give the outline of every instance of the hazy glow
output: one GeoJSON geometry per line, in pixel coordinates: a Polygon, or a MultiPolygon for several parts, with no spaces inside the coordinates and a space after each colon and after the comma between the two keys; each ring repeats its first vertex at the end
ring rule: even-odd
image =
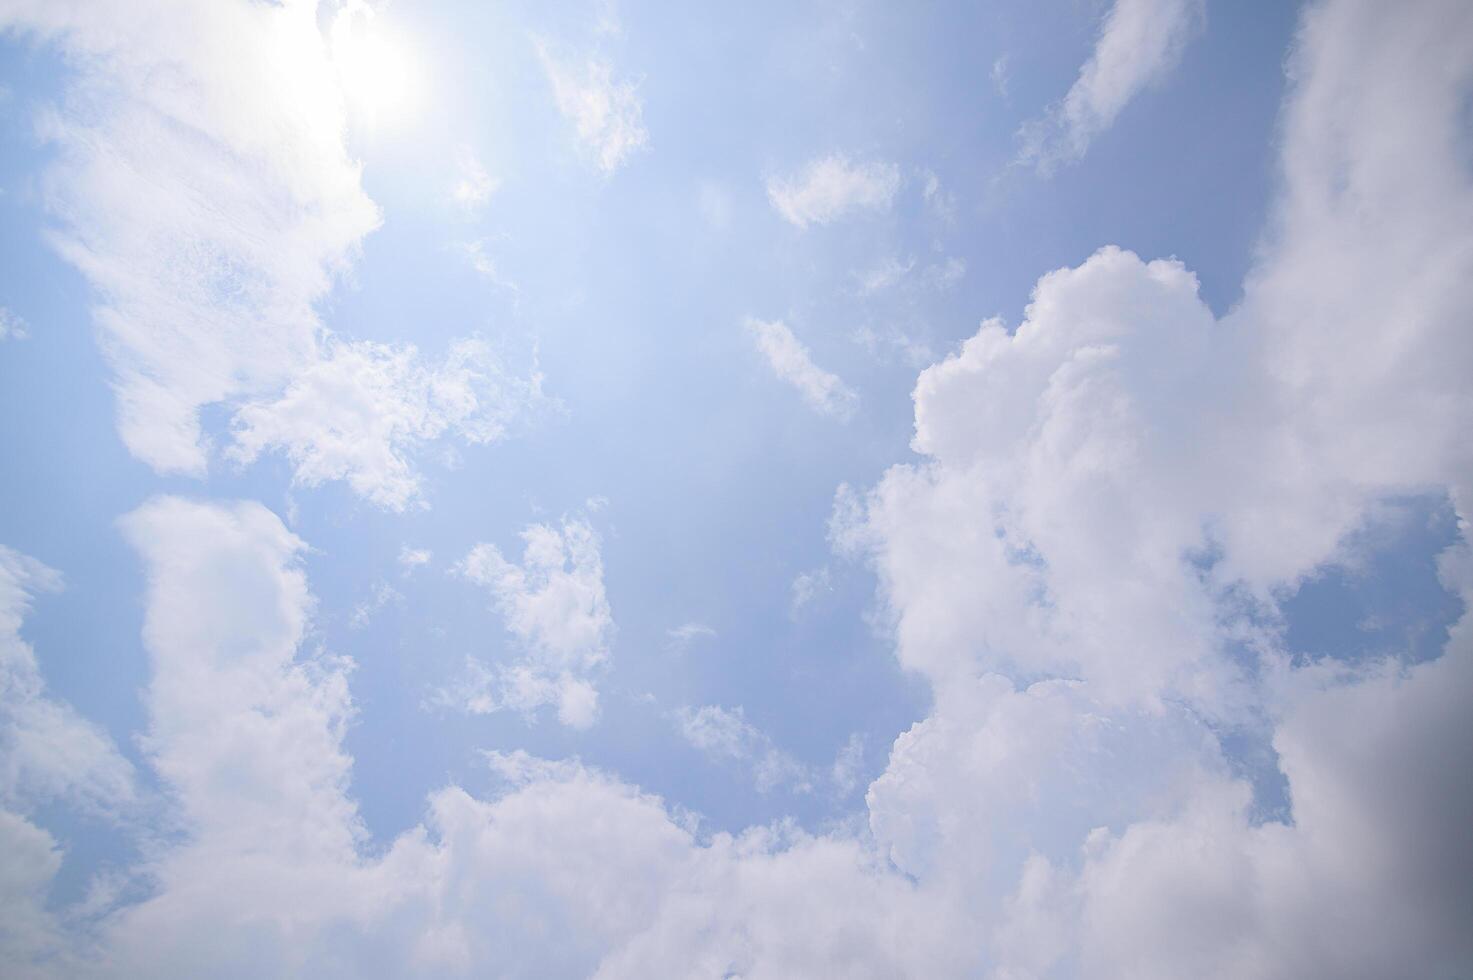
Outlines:
{"type": "Polygon", "coordinates": [[[353,121],[370,130],[401,123],[415,101],[417,77],[412,60],[401,38],[388,29],[376,11],[362,2],[350,2],[341,9],[333,20],[330,37],[332,59],[338,73],[347,106],[353,121]]]}

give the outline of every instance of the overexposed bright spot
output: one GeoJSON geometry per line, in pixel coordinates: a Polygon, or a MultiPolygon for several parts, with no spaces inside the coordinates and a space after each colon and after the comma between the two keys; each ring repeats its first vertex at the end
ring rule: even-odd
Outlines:
{"type": "Polygon", "coordinates": [[[351,0],[334,16],[330,37],[331,56],[339,76],[348,110],[354,122],[370,131],[402,123],[415,103],[419,76],[403,38],[393,32],[375,9],[360,0],[351,0]]]}

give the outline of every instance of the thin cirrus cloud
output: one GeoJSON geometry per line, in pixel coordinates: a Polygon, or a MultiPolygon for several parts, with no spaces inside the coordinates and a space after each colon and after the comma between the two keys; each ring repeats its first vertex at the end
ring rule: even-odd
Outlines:
{"type": "MultiPolygon", "coordinates": [[[[1018,161],[1047,173],[1083,157],[1093,139],[1112,125],[1119,114],[1141,91],[1165,78],[1177,65],[1187,44],[1204,30],[1206,21],[1206,0],[1115,0],[1104,18],[1093,50],[1064,98],[1049,108],[1045,116],[1024,126],[1019,134],[1021,145],[1018,161]]],[[[998,83],[1000,61],[994,65],[993,79],[1005,91],[1005,81],[998,83]]]]}
{"type": "Polygon", "coordinates": [[[765,181],[768,200],[784,219],[800,229],[828,224],[857,212],[888,210],[901,186],[900,170],[895,164],[878,161],[852,161],[847,155],[836,153],[813,160],[798,172],[789,176],[771,176],[765,181]]]}
{"type": "Polygon", "coordinates": [[[500,181],[488,173],[481,161],[468,147],[460,152],[457,162],[457,174],[451,186],[451,200],[465,212],[472,214],[483,208],[500,187],[500,181]]]}
{"type": "Polygon", "coordinates": [[[29,327],[21,317],[5,307],[0,306],[0,341],[8,340],[23,340],[29,336],[29,327]]]}
{"type": "MultiPolygon", "coordinates": [[[[371,502],[395,511],[422,500],[410,454],[427,440],[454,433],[475,444],[500,438],[500,423],[535,386],[535,379],[511,378],[485,347],[457,344],[441,370],[427,366],[414,348],[343,339],[321,323],[313,307],[332,289],[382,215],[361,187],[360,168],[346,150],[343,85],[309,4],[199,6],[163,1],[140,8],[54,4],[12,15],[22,30],[57,38],[76,58],[81,74],[68,99],[43,116],[39,132],[56,150],[46,203],[59,222],[54,247],[86,277],[97,299],[93,315],[115,378],[118,430],[131,452],[158,472],[205,476],[212,443],[201,427],[201,409],[224,404],[233,422],[224,455],[245,463],[267,450],[285,452],[304,486],[341,479],[371,502]]],[[[334,15],[340,20],[363,14],[351,3],[334,15]]]]}
{"type": "Polygon", "coordinates": [[[694,748],[721,762],[743,766],[750,771],[753,782],[759,792],[768,793],[782,786],[799,793],[812,791],[812,780],[806,768],[789,754],[779,749],[770,737],[747,721],[742,706],[728,709],[715,704],[695,708],[681,707],[673,713],[672,720],[680,736],[694,748]]]}
{"type": "Polygon", "coordinates": [[[643,123],[643,107],[636,82],[617,78],[610,62],[592,55],[559,57],[545,41],[537,40],[536,50],[553,95],[557,109],[573,126],[580,146],[601,172],[607,175],[614,173],[649,142],[649,134],[643,123]]]}
{"type": "Polygon", "coordinates": [[[848,421],[858,409],[859,396],[836,375],[817,366],[813,361],[809,349],[799,341],[788,326],[780,321],[764,321],[749,317],[746,327],[755,345],[777,377],[797,390],[807,404],[816,411],[841,421],[848,421]]]}

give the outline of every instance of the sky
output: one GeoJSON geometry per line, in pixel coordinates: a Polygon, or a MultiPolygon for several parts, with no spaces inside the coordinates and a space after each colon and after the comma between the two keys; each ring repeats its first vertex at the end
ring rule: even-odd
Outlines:
{"type": "Polygon", "coordinates": [[[1473,553],[1466,529],[1473,498],[1473,7],[1460,0],[1095,0],[689,4],[424,0],[0,0],[0,972],[9,977],[507,977],[1462,978],[1473,974],[1473,553]]]}

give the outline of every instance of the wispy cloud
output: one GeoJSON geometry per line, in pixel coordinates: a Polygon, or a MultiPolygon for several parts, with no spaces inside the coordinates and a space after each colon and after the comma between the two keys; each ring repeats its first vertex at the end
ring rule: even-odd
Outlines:
{"type": "Polygon", "coordinates": [[[741,765],[749,770],[756,788],[764,794],[784,785],[797,792],[809,792],[812,788],[812,781],[806,768],[790,755],[776,747],[771,738],[746,721],[742,706],[730,710],[713,704],[697,708],[681,707],[671,715],[678,732],[690,745],[716,759],[741,765]]]}
{"type": "Polygon", "coordinates": [[[705,624],[697,622],[688,622],[679,626],[668,629],[666,633],[669,648],[678,651],[683,651],[698,640],[715,638],[718,634],[715,629],[705,624]]]}
{"type": "Polygon", "coordinates": [[[579,141],[603,173],[612,174],[634,154],[648,145],[649,137],[642,120],[643,110],[636,82],[616,79],[613,67],[606,61],[591,55],[562,59],[554,55],[546,41],[537,40],[537,53],[552,88],[555,102],[560,113],[573,124],[579,141]]]}
{"type": "Polygon", "coordinates": [[[461,151],[457,163],[457,174],[451,189],[451,198],[459,207],[468,212],[475,212],[484,206],[500,186],[500,181],[488,173],[473,151],[466,148],[461,151]]]}
{"type": "Polygon", "coordinates": [[[900,170],[895,164],[880,162],[853,162],[844,154],[832,154],[810,162],[800,173],[785,177],[775,176],[767,179],[766,188],[770,202],[783,218],[799,228],[826,224],[858,211],[882,211],[889,208],[901,184],[900,170]]]}
{"type": "Polygon", "coordinates": [[[5,307],[0,307],[0,342],[7,339],[16,340],[26,339],[29,335],[28,325],[21,317],[5,307]]]}
{"type": "Polygon", "coordinates": [[[1051,107],[1044,118],[1028,124],[1020,132],[1020,162],[1046,173],[1082,157],[1094,137],[1111,126],[1119,114],[1142,90],[1164,78],[1178,63],[1185,48],[1205,28],[1205,0],[1116,0],[1104,18],[1093,52],[1063,100],[1051,107]]]}
{"type": "Polygon", "coordinates": [[[858,395],[837,376],[820,368],[814,363],[808,350],[783,322],[749,319],[746,325],[757,347],[777,376],[798,390],[805,401],[814,409],[841,421],[846,421],[854,415],[858,405],[858,395]]]}

